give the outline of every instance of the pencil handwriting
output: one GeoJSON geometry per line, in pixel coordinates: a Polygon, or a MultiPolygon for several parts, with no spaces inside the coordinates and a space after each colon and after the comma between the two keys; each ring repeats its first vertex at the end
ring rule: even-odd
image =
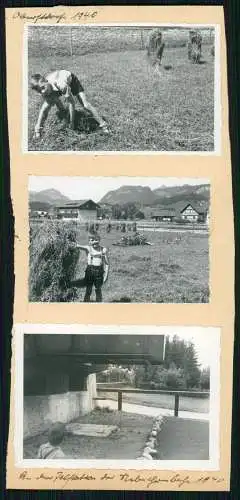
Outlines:
{"type": "Polygon", "coordinates": [[[142,473],[132,472],[105,472],[98,478],[92,471],[88,473],[61,471],[57,471],[56,473],[44,471],[35,475],[31,475],[29,471],[25,470],[18,475],[19,479],[23,481],[35,480],[42,480],[47,482],[58,483],[60,487],[64,488],[72,483],[77,483],[83,481],[89,481],[93,482],[97,480],[104,482],[106,482],[118,480],[126,485],[133,484],[138,484],[142,487],[146,486],[146,490],[157,485],[163,484],[175,485],[177,489],[183,489],[187,485],[199,484],[202,485],[211,482],[220,483],[224,482],[224,478],[216,476],[201,474],[198,478],[193,478],[188,474],[175,473],[169,477],[163,477],[161,472],[156,472],[153,474],[142,473]]]}
{"type": "Polygon", "coordinates": [[[74,21],[89,20],[94,19],[98,15],[98,11],[94,10],[78,11],[73,15],[69,17],[67,12],[65,11],[58,14],[47,11],[40,12],[36,14],[31,14],[23,11],[17,10],[12,14],[12,19],[24,21],[36,24],[43,21],[50,21],[53,23],[59,24],[63,22],[69,21],[74,21]]]}

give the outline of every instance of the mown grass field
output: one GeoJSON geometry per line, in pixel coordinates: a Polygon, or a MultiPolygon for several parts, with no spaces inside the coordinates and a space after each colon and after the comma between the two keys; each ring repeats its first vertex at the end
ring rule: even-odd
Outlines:
{"type": "Polygon", "coordinates": [[[111,132],[107,137],[98,130],[90,117],[78,111],[76,131],[72,131],[61,121],[57,118],[55,109],[51,109],[41,140],[33,139],[34,127],[41,103],[41,97],[33,91],[29,89],[28,102],[28,150],[52,151],[214,151],[214,60],[211,55],[209,45],[203,45],[203,56],[202,64],[194,65],[187,60],[187,47],[166,48],[163,58],[163,64],[160,74],[155,74],[147,59],[145,50],[136,51],[104,52],[73,56],[49,56],[47,52],[41,57],[29,57],[28,70],[30,75],[35,72],[44,74],[54,69],[68,69],[77,75],[81,81],[89,99],[108,122],[111,132]],[[170,65],[173,69],[165,70],[163,65],[170,65]]]}
{"type": "MultiPolygon", "coordinates": [[[[132,246],[122,247],[113,245],[123,234],[113,229],[111,233],[100,232],[102,246],[108,247],[110,264],[109,278],[103,286],[103,302],[116,302],[121,301],[125,302],[162,303],[192,303],[209,302],[209,260],[208,233],[196,233],[192,232],[182,233],[160,232],[148,231],[144,233],[153,246],[132,246]]],[[[83,278],[86,265],[86,253],[80,251],[74,279],[83,278]]],[[[78,242],[84,245],[88,244],[88,233],[84,230],[80,230],[77,238],[78,242]]],[[[30,255],[36,253],[39,245],[38,233],[31,241],[30,255]]],[[[80,288],[77,292],[76,301],[83,302],[84,289],[80,288]]],[[[33,231],[38,231],[38,225],[32,224],[33,231]]],[[[95,301],[95,293],[93,289],[92,301],[95,301]]],[[[30,281],[35,279],[35,276],[30,276],[30,281]]]]}

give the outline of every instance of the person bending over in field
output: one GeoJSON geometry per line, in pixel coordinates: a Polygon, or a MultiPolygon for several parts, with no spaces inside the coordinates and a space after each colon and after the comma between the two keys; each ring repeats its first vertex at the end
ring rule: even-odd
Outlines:
{"type": "Polygon", "coordinates": [[[100,116],[95,108],[87,99],[82,85],[77,77],[71,72],[64,70],[57,71],[54,71],[44,76],[37,74],[32,75],[30,82],[31,88],[43,96],[43,101],[35,127],[34,137],[39,138],[48,115],[50,108],[56,105],[61,115],[66,116],[66,111],[60,98],[61,96],[65,97],[68,103],[70,123],[70,127],[74,130],[75,106],[74,97],[76,97],[82,107],[91,112],[94,118],[98,123],[101,130],[105,133],[109,133],[107,125],[104,119],[100,116]]]}
{"type": "Polygon", "coordinates": [[[37,459],[61,459],[65,457],[60,445],[63,441],[65,432],[65,427],[63,423],[58,422],[53,424],[48,433],[48,442],[40,446],[37,455],[37,459]]]}
{"type": "Polygon", "coordinates": [[[108,277],[109,267],[109,262],[106,248],[100,245],[100,239],[99,235],[95,234],[89,236],[89,245],[82,245],[76,244],[75,247],[86,252],[87,256],[87,266],[85,272],[85,277],[79,280],[71,281],[70,285],[77,287],[86,287],[84,302],[90,302],[92,292],[93,284],[95,288],[96,298],[96,302],[102,302],[102,286],[106,281],[108,277]]]}

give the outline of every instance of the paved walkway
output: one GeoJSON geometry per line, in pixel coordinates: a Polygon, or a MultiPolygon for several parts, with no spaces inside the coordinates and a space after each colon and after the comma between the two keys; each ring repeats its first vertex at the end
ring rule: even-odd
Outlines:
{"type": "MultiPolygon", "coordinates": [[[[172,410],[162,408],[150,407],[142,405],[132,404],[125,402],[123,402],[122,410],[125,412],[143,415],[147,416],[154,417],[158,416],[159,414],[164,415],[169,415],[174,416],[174,411],[172,410]]],[[[209,421],[209,413],[200,413],[185,411],[179,411],[179,417],[192,419],[203,420],[209,421]]],[[[98,400],[97,405],[102,408],[105,407],[115,410],[117,409],[117,401],[110,400],[106,399],[107,400],[98,400]]]]}

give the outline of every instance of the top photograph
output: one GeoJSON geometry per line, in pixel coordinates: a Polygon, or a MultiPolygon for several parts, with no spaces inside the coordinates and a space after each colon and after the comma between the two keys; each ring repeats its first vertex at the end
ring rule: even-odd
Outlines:
{"type": "Polygon", "coordinates": [[[23,109],[28,110],[23,119],[23,148],[25,152],[123,153],[218,154],[220,147],[220,66],[218,26],[200,25],[158,25],[152,26],[141,24],[137,25],[26,25],[24,37],[24,98],[23,109]]]}

